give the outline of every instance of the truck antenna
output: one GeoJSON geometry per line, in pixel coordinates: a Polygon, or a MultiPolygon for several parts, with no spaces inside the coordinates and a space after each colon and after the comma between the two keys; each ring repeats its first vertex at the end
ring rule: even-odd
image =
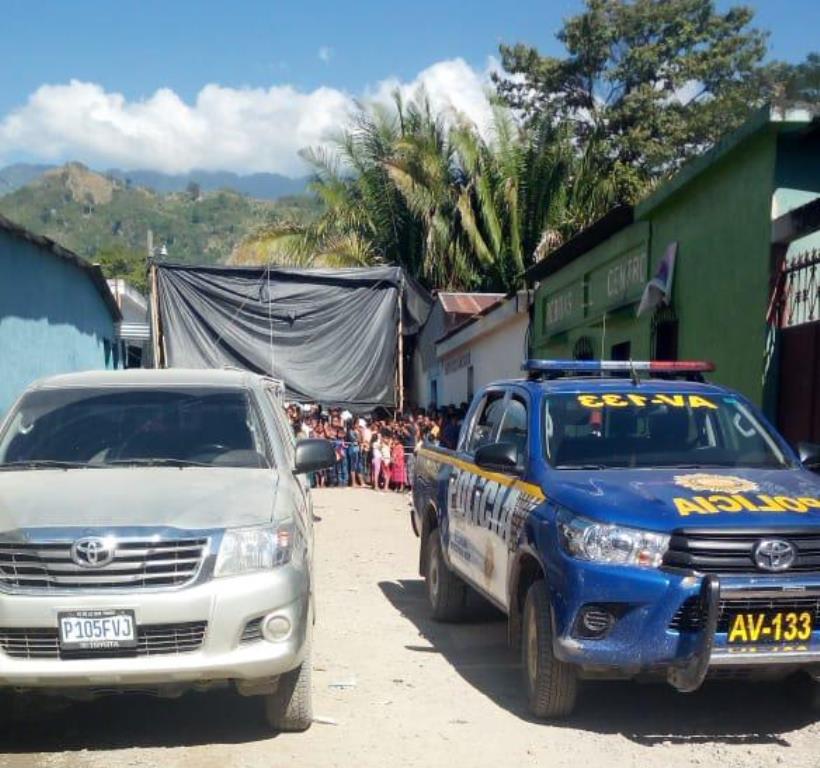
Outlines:
{"type": "Polygon", "coordinates": [[[629,367],[632,384],[637,387],[639,385],[640,381],[636,368],[631,358],[630,357],[629,363],[629,367]]]}

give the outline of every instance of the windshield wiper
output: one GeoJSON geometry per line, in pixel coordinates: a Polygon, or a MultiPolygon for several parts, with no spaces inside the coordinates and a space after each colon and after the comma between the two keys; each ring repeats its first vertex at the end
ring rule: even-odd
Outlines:
{"type": "Polygon", "coordinates": [[[35,460],[26,460],[7,462],[0,464],[0,471],[4,471],[34,469],[67,469],[88,468],[96,465],[79,462],[45,459],[37,459],[35,460]]]}
{"type": "Polygon", "coordinates": [[[615,468],[619,468],[611,465],[595,464],[572,464],[570,465],[557,465],[554,469],[561,470],[601,470],[615,468]]]}
{"type": "Polygon", "coordinates": [[[668,464],[664,463],[655,465],[648,468],[661,469],[689,469],[712,468],[723,468],[725,469],[730,468],[730,465],[710,463],[680,463],[668,464]]]}
{"type": "Polygon", "coordinates": [[[103,462],[96,465],[101,467],[112,466],[142,466],[161,467],[165,466],[170,467],[210,467],[213,465],[207,463],[175,458],[160,458],[145,458],[115,459],[103,462]]]}

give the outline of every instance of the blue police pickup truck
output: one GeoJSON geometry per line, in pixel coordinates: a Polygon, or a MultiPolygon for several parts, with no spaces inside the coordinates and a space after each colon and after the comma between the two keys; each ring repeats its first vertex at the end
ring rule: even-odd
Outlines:
{"type": "Polygon", "coordinates": [[[703,382],[711,364],[690,362],[527,361],[528,379],[497,382],[476,395],[464,422],[456,451],[429,446],[418,451],[413,490],[413,526],[421,541],[420,573],[425,577],[433,618],[453,622],[463,615],[468,589],[473,589],[507,614],[510,643],[519,647],[530,710],[536,717],[555,718],[571,713],[581,679],[659,678],[682,691],[695,691],[709,675],[781,678],[796,676],[813,707],[820,701],[820,478],[809,469],[820,466],[820,447],[802,444],[797,455],[754,406],[735,391],[703,382]]]}

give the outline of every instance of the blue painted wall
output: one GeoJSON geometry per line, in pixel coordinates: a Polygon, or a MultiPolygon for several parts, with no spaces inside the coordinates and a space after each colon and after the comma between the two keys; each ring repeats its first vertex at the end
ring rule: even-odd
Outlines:
{"type": "Polygon", "coordinates": [[[118,367],[114,357],[114,320],[99,291],[86,272],[42,247],[0,228],[0,418],[24,388],[37,378],[54,374],[83,370],[118,367]]]}

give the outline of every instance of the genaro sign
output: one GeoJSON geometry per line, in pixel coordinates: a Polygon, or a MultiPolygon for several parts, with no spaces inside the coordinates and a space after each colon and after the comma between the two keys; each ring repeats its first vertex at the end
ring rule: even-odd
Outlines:
{"type": "Polygon", "coordinates": [[[639,300],[648,278],[648,256],[646,245],[642,243],[591,272],[589,276],[590,313],[596,315],[639,300]]]}
{"type": "Polygon", "coordinates": [[[583,319],[584,313],[583,298],[584,294],[583,281],[580,280],[549,294],[543,299],[543,330],[546,335],[553,335],[573,326],[583,319]]]}

